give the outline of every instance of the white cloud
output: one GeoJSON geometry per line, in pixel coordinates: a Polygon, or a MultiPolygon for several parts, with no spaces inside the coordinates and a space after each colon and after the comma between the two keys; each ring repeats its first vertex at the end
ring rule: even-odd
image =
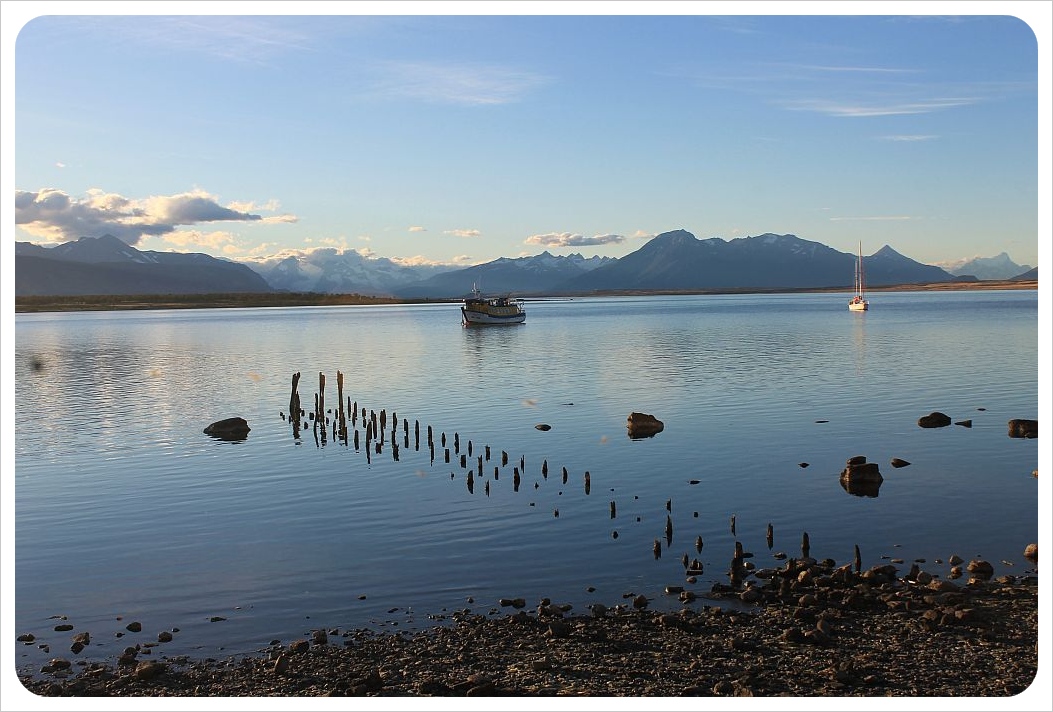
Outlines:
{"type": "Polygon", "coordinates": [[[918,142],[934,140],[940,137],[933,135],[920,135],[890,135],[878,137],[879,139],[888,141],[899,142],[918,142]]]}
{"type": "Polygon", "coordinates": [[[580,234],[563,232],[565,233],[548,233],[528,236],[523,243],[551,247],[568,247],[618,244],[624,241],[624,236],[614,234],[598,235],[591,237],[586,237],[580,234]]]}
{"type": "Polygon", "coordinates": [[[426,228],[419,226],[412,226],[407,230],[410,232],[423,232],[427,231],[426,228]]]}
{"type": "MultiPolygon", "coordinates": [[[[77,199],[60,190],[48,188],[35,191],[16,191],[15,223],[25,232],[49,242],[72,241],[84,236],[95,237],[110,234],[132,245],[149,236],[166,236],[176,232],[178,226],[217,222],[261,222],[265,220],[261,215],[219,205],[216,197],[198,189],[170,196],[153,196],[135,199],[97,189],[90,189],[84,198],[77,199]]],[[[292,215],[270,216],[266,221],[293,222],[297,219],[292,215]]]]}
{"type": "Polygon", "coordinates": [[[870,103],[813,99],[782,102],[785,108],[797,111],[808,111],[836,117],[867,117],[924,114],[978,103],[980,99],[965,97],[951,97],[914,101],[871,102],[870,103]]]}
{"type": "Polygon", "coordinates": [[[543,76],[531,72],[497,66],[416,62],[387,62],[377,66],[380,75],[374,82],[373,93],[384,98],[407,98],[431,102],[470,105],[493,105],[513,103],[520,100],[530,91],[548,82],[543,76]]]}
{"type": "Polygon", "coordinates": [[[855,217],[832,217],[828,219],[831,221],[901,221],[918,220],[922,218],[911,216],[859,216],[855,217]]]}
{"type": "Polygon", "coordinates": [[[469,238],[481,236],[482,233],[478,230],[474,229],[456,229],[452,230],[448,230],[444,231],[444,234],[453,235],[459,237],[467,237],[469,238]]]}
{"type": "MultiPolygon", "coordinates": [[[[237,236],[231,232],[223,231],[204,232],[195,230],[178,230],[155,239],[159,239],[170,245],[174,245],[180,248],[200,247],[228,251],[232,248],[236,251],[241,251],[236,244],[237,236]]],[[[181,249],[180,251],[196,251],[188,249],[181,249]]]]}

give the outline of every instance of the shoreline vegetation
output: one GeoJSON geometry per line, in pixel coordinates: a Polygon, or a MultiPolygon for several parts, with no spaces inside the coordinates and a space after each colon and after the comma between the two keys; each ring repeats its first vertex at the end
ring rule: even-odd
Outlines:
{"type": "MultiPolygon", "coordinates": [[[[333,294],[309,292],[274,292],[264,293],[97,295],[15,296],[15,313],[200,308],[237,308],[417,304],[459,303],[461,299],[405,299],[357,294],[333,294]]],[[[576,294],[559,294],[525,297],[524,300],[567,299],[590,297],[683,295],[824,293],[853,293],[851,288],[768,289],[744,288],[739,289],[685,290],[615,290],[576,294]]],[[[868,288],[868,292],[917,291],[1034,290],[1038,288],[1037,280],[989,280],[985,281],[961,281],[921,284],[909,284],[868,288]]]]}

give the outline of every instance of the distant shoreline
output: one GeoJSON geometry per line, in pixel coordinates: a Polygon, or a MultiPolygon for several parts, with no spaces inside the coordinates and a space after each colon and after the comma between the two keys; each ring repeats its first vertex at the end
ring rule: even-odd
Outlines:
{"type": "MultiPolygon", "coordinates": [[[[240,308],[408,304],[436,304],[459,303],[460,299],[404,299],[356,294],[339,294],[274,292],[270,293],[184,294],[31,296],[15,296],[15,313],[86,311],[106,311],[211,308],[240,308]]],[[[524,299],[576,298],[618,296],[827,293],[851,293],[851,288],[819,288],[777,289],[744,288],[737,289],[657,290],[608,290],[586,293],[537,295],[523,296],[524,299]]],[[[988,280],[973,282],[950,282],[872,287],[867,290],[872,293],[902,291],[971,291],[994,290],[1034,290],[1038,288],[1037,280],[1018,281],[1010,280],[988,280]]]]}

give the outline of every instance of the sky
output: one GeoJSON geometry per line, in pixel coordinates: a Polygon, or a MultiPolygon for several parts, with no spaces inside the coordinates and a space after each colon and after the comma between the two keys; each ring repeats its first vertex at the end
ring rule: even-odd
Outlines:
{"type": "Polygon", "coordinates": [[[5,232],[5,255],[16,240],[48,245],[110,233],[143,250],[197,252],[246,261],[331,247],[408,264],[468,265],[542,253],[622,257],[664,231],[684,229],[701,239],[789,233],[845,252],[871,254],[885,245],[928,265],[1007,253],[1016,264],[1038,265],[1049,238],[1049,97],[1049,2],[657,3],[200,3],[187,2],[57,3],[4,1],[4,213],[17,223],[5,232]]]}

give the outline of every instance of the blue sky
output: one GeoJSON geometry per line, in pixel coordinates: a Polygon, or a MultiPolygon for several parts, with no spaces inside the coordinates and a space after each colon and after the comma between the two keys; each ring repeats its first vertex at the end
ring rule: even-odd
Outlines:
{"type": "Polygon", "coordinates": [[[48,244],[109,232],[142,249],[193,251],[243,260],[328,246],[411,262],[472,264],[542,252],[623,257],[660,232],[683,228],[702,238],[791,233],[853,254],[860,241],[867,255],[887,244],[910,258],[932,264],[1005,252],[1018,264],[1039,265],[1040,234],[1049,237],[1048,172],[1048,142],[1049,96],[1039,77],[1048,80],[1049,2],[1011,2],[963,7],[960,3],[475,3],[296,3],[270,7],[324,15],[237,15],[262,7],[255,3],[115,3],[90,5],[97,15],[78,17],[82,4],[4,2],[5,196],[16,217],[15,240],[48,244]],[[774,15],[804,9],[885,15],[774,15]]]}

